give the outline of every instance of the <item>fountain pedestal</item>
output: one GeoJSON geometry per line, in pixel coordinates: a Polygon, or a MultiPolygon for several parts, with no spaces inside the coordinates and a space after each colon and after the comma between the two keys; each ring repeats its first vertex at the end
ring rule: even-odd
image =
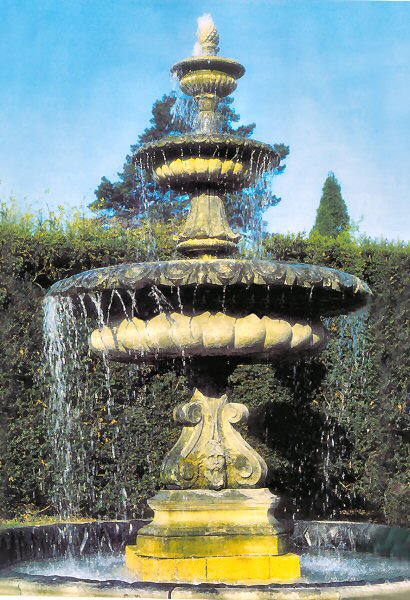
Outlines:
{"type": "Polygon", "coordinates": [[[235,363],[228,365],[226,359],[205,357],[191,363],[190,380],[195,389],[190,401],[174,408],[174,419],[183,426],[180,437],[163,461],[161,472],[162,483],[168,487],[147,502],[155,514],[152,522],[139,531],[135,545],[126,548],[126,564],[142,581],[232,583],[267,583],[279,580],[292,581],[300,577],[300,557],[288,552],[288,533],[273,513],[280,499],[264,487],[268,467],[264,460],[243,438],[234,426],[248,419],[248,410],[244,405],[229,401],[225,392],[229,375],[235,363]]]}
{"type": "Polygon", "coordinates": [[[272,513],[279,499],[265,488],[257,489],[224,489],[219,491],[206,489],[182,490],[163,490],[147,503],[156,512],[153,521],[139,531],[136,546],[126,546],[126,564],[142,581],[245,584],[268,583],[280,580],[292,581],[300,577],[300,559],[298,555],[288,552],[288,534],[272,513]]]}

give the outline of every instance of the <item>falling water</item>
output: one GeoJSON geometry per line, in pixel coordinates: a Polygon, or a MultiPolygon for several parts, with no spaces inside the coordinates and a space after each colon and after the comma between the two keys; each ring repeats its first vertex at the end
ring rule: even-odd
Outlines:
{"type": "Polygon", "coordinates": [[[44,335],[45,341],[44,356],[47,363],[50,380],[50,396],[47,414],[49,439],[51,446],[53,470],[53,486],[52,497],[53,505],[62,518],[79,513],[82,494],[82,487],[89,477],[86,471],[86,458],[87,448],[78,441],[84,438],[81,423],[83,405],[87,398],[87,377],[80,377],[80,371],[84,366],[81,350],[84,346],[83,333],[84,323],[78,320],[73,302],[70,297],[48,297],[44,304],[44,335]]]}
{"type": "MultiPolygon", "coordinates": [[[[87,313],[86,304],[93,305],[97,316],[97,324],[100,329],[107,323],[102,310],[101,294],[90,294],[78,296],[78,305],[69,297],[48,297],[44,304],[44,354],[45,370],[48,375],[50,395],[46,414],[48,435],[53,469],[51,498],[54,509],[62,519],[79,515],[84,508],[89,512],[108,504],[103,491],[96,495],[96,478],[100,476],[101,465],[97,464],[96,456],[97,444],[102,445],[104,427],[110,424],[110,455],[114,464],[118,458],[119,431],[116,418],[115,394],[112,389],[110,364],[104,352],[101,360],[93,358],[88,347],[88,337],[95,324],[87,313]],[[100,405],[104,420],[95,413],[96,405],[100,405]],[[98,366],[97,372],[95,368],[96,361],[98,366]]],[[[118,468],[111,470],[111,487],[119,491],[113,509],[115,516],[125,516],[126,487],[118,474],[118,468]]]]}
{"type": "Polygon", "coordinates": [[[175,101],[171,109],[171,116],[173,129],[173,133],[177,134],[193,130],[194,129],[197,117],[197,110],[196,105],[191,96],[188,96],[182,92],[179,86],[179,81],[177,75],[173,73],[172,78],[173,93],[175,96],[175,101]]]}
{"type": "Polygon", "coordinates": [[[323,452],[322,462],[323,474],[322,494],[323,500],[322,514],[332,517],[335,513],[334,505],[350,510],[356,505],[356,490],[347,483],[349,472],[349,452],[346,444],[347,440],[345,436],[349,436],[349,412],[347,408],[347,402],[354,402],[354,398],[362,396],[367,385],[366,372],[366,366],[368,362],[368,354],[366,329],[368,321],[368,312],[366,309],[354,314],[339,317],[335,320],[328,320],[328,327],[333,322],[338,329],[338,335],[333,337],[330,350],[335,353],[336,360],[332,360],[332,367],[328,375],[327,382],[329,394],[324,393],[324,407],[325,420],[321,436],[323,452]],[[345,374],[339,380],[341,367],[345,374]],[[340,426],[346,429],[344,433],[340,430],[340,426]]]}

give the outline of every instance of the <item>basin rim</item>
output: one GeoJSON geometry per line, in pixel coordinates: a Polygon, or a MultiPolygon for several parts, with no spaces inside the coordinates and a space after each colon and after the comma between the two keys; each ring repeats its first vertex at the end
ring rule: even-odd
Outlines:
{"type": "MultiPolygon", "coordinates": [[[[182,597],[180,592],[189,591],[189,597],[195,598],[195,592],[199,592],[197,598],[205,598],[204,594],[208,592],[214,596],[223,598],[223,592],[243,594],[245,590],[263,593],[263,598],[275,598],[279,590],[285,597],[296,598],[299,591],[301,598],[316,592],[319,597],[327,592],[339,592],[351,590],[355,595],[362,591],[369,598],[407,598],[410,593],[410,579],[401,577],[374,581],[352,581],[344,582],[277,584],[245,586],[235,586],[223,584],[159,584],[152,582],[143,583],[139,582],[131,583],[118,580],[101,581],[74,577],[29,575],[14,572],[8,577],[0,577],[0,593],[10,593],[10,588],[14,589],[15,593],[26,595],[47,593],[53,595],[65,596],[76,595],[80,585],[83,596],[86,590],[88,597],[107,596],[107,591],[118,597],[142,597],[134,595],[140,592],[146,597],[159,597],[158,592],[165,593],[164,597],[172,598],[174,590],[177,597],[182,597]],[[389,591],[401,594],[389,596],[389,591]]],[[[27,540],[36,541],[41,535],[45,536],[57,527],[66,528],[68,536],[74,531],[93,531],[106,536],[110,534],[121,538],[125,533],[128,539],[133,539],[138,529],[147,524],[148,520],[132,520],[130,521],[100,521],[81,523],[59,523],[48,525],[15,527],[8,529],[0,529],[0,551],[10,536],[27,535],[27,540]]],[[[410,557],[410,532],[405,529],[372,523],[343,521],[302,521],[294,521],[295,527],[293,538],[297,542],[308,529],[312,534],[316,531],[323,535],[327,532],[339,533],[349,539],[348,531],[353,531],[358,537],[367,535],[371,538],[381,535],[387,536],[394,533],[406,537],[406,551],[410,557]]],[[[351,597],[342,593],[339,598],[351,597]]],[[[30,551],[35,552],[35,545],[30,551]]]]}
{"type": "Polygon", "coordinates": [[[135,263],[127,263],[94,269],[77,274],[57,282],[49,289],[47,296],[77,296],[81,293],[110,291],[114,289],[135,291],[155,285],[176,288],[203,286],[216,287],[240,286],[246,288],[253,286],[267,286],[292,293],[296,290],[304,291],[307,297],[314,296],[316,289],[323,297],[323,301],[318,300],[318,307],[321,316],[341,314],[363,307],[373,294],[367,284],[354,275],[329,267],[277,261],[238,259],[216,259],[188,259],[135,263]]]}
{"type": "MultiPolygon", "coordinates": [[[[199,155],[206,159],[223,155],[223,150],[232,149],[237,157],[238,148],[242,151],[240,160],[245,161],[250,160],[252,152],[257,151],[270,159],[273,167],[278,166],[280,159],[278,152],[269,144],[254,139],[231,133],[225,134],[186,133],[184,134],[173,134],[145,144],[138,149],[134,154],[134,160],[149,157],[154,160],[155,165],[158,162],[162,164],[165,162],[164,153],[167,153],[166,159],[177,158],[181,158],[181,150],[186,149],[191,151],[192,157],[199,155]],[[203,151],[208,151],[212,154],[207,157],[203,151]]],[[[209,181],[209,186],[213,183],[209,181]]],[[[189,158],[188,154],[185,158],[189,158]]]]}

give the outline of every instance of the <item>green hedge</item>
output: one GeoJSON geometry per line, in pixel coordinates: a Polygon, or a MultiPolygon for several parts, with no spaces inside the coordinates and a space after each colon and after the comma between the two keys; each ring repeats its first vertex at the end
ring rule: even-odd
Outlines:
{"type": "MultiPolygon", "coordinates": [[[[366,280],[376,295],[371,307],[359,314],[327,321],[333,335],[328,349],[319,356],[289,364],[238,367],[231,376],[232,400],[247,403],[252,415],[244,433],[267,459],[270,467],[269,486],[283,496],[287,513],[313,517],[365,516],[397,524],[407,524],[410,496],[408,391],[409,373],[408,348],[410,251],[407,245],[364,239],[354,242],[346,233],[335,240],[318,236],[269,236],[265,241],[265,255],[271,258],[315,263],[341,268],[366,280]]],[[[52,515],[64,506],[64,491],[57,484],[61,479],[53,461],[48,420],[50,396],[47,377],[42,368],[42,300],[48,287],[60,278],[91,268],[128,261],[174,256],[173,223],[129,230],[114,222],[108,228],[104,223],[75,216],[67,221],[59,214],[42,221],[32,215],[21,215],[3,205],[0,223],[0,327],[3,346],[0,355],[0,446],[1,466],[0,509],[5,517],[23,518],[39,511],[52,515]]],[[[178,429],[171,421],[172,408],[189,395],[183,372],[160,365],[143,367],[110,365],[111,398],[108,394],[101,361],[83,354],[89,373],[78,410],[82,441],[73,434],[73,462],[72,485],[76,492],[76,514],[87,517],[131,517],[145,514],[145,499],[159,487],[159,468],[163,455],[178,437],[178,429]]]]}

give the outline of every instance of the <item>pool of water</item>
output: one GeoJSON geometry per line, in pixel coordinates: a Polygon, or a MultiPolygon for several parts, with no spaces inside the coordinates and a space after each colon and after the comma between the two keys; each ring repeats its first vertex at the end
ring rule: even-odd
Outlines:
{"type": "MultiPolygon", "coordinates": [[[[410,578],[410,561],[401,559],[381,557],[371,554],[325,550],[314,550],[301,554],[302,578],[299,582],[320,583],[358,581],[362,580],[370,582],[382,579],[410,578]]],[[[115,554],[99,554],[60,558],[38,560],[21,563],[1,572],[0,576],[12,575],[11,572],[32,575],[59,576],[101,581],[115,580],[133,583],[137,581],[135,575],[125,567],[125,554],[115,554]]]]}

